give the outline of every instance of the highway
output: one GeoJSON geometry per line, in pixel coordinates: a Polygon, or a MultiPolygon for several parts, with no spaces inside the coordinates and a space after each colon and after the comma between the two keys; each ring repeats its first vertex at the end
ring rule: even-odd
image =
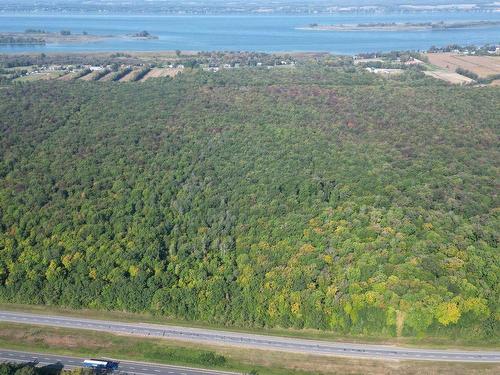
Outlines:
{"type": "Polygon", "coordinates": [[[97,320],[74,317],[36,314],[0,310],[0,321],[82,329],[101,331],[112,333],[180,340],[217,345],[269,350],[273,350],[316,355],[340,356],[356,358],[369,358],[389,360],[418,360],[441,361],[477,362],[487,362],[500,363],[500,351],[446,350],[413,348],[409,348],[385,345],[358,344],[339,342],[290,338],[206,329],[164,325],[97,320]]]}
{"type": "MultiPolygon", "coordinates": [[[[236,373],[211,370],[197,369],[185,367],[153,364],[149,363],[126,361],[119,361],[119,365],[118,370],[113,372],[115,374],[160,375],[236,375],[236,373]]],[[[81,358],[58,355],[53,355],[42,353],[32,353],[0,349],[0,362],[23,363],[37,363],[37,367],[52,366],[62,364],[65,369],[71,369],[79,367],[83,367],[82,364],[85,358],[81,358]]]]}

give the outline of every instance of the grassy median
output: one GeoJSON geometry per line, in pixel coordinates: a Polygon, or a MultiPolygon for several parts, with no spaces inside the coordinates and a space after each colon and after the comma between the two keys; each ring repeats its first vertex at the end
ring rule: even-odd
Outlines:
{"type": "Polygon", "coordinates": [[[455,363],[416,361],[390,361],[366,360],[295,354],[281,352],[206,345],[167,340],[116,335],[92,331],[6,323],[0,323],[0,348],[37,352],[42,352],[83,357],[108,357],[120,360],[130,360],[208,368],[245,373],[253,372],[260,374],[278,375],[285,374],[301,375],[312,374],[426,374],[495,374],[500,372],[500,365],[496,364],[455,363]]]}

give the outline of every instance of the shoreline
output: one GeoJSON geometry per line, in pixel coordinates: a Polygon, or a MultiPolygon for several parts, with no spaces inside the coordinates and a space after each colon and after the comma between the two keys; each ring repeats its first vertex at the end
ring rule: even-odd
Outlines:
{"type": "Polygon", "coordinates": [[[143,41],[158,40],[158,36],[126,35],[108,35],[86,34],[71,34],[65,35],[55,32],[16,32],[0,31],[0,40],[3,38],[7,39],[11,38],[13,42],[0,42],[0,46],[45,46],[51,44],[83,44],[114,40],[143,41]]]}
{"type": "Polygon", "coordinates": [[[437,31],[460,30],[476,29],[494,27],[500,25],[500,21],[479,21],[475,22],[464,22],[446,23],[442,22],[432,23],[398,23],[376,24],[347,24],[329,25],[313,24],[306,26],[295,27],[295,30],[316,31],[349,32],[379,32],[404,32],[427,31],[437,31]]]}

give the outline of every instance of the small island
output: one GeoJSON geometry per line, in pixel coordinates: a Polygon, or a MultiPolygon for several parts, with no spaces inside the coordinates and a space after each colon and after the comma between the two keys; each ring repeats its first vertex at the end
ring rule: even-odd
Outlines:
{"type": "Polygon", "coordinates": [[[408,31],[429,31],[453,29],[484,27],[500,26],[500,21],[471,21],[469,22],[441,22],[403,23],[374,23],[352,24],[324,25],[316,24],[316,23],[296,28],[301,30],[322,31],[391,31],[395,32],[408,31]]]}
{"type": "Polygon", "coordinates": [[[145,40],[152,39],[158,39],[158,37],[150,34],[149,32],[144,30],[145,31],[143,31],[130,35],[129,36],[135,39],[147,39],[145,40]]]}

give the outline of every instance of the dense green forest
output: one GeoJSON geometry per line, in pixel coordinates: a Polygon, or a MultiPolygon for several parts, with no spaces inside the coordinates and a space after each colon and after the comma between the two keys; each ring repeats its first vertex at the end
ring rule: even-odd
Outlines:
{"type": "Polygon", "coordinates": [[[198,71],[142,83],[44,82],[6,85],[0,91],[0,301],[143,312],[233,326],[315,328],[349,334],[392,335],[469,335],[473,337],[498,338],[500,287],[498,176],[499,163],[500,88],[488,87],[451,87],[411,72],[391,80],[366,73],[311,65],[298,68],[266,70],[244,69],[213,73],[198,71]]]}

